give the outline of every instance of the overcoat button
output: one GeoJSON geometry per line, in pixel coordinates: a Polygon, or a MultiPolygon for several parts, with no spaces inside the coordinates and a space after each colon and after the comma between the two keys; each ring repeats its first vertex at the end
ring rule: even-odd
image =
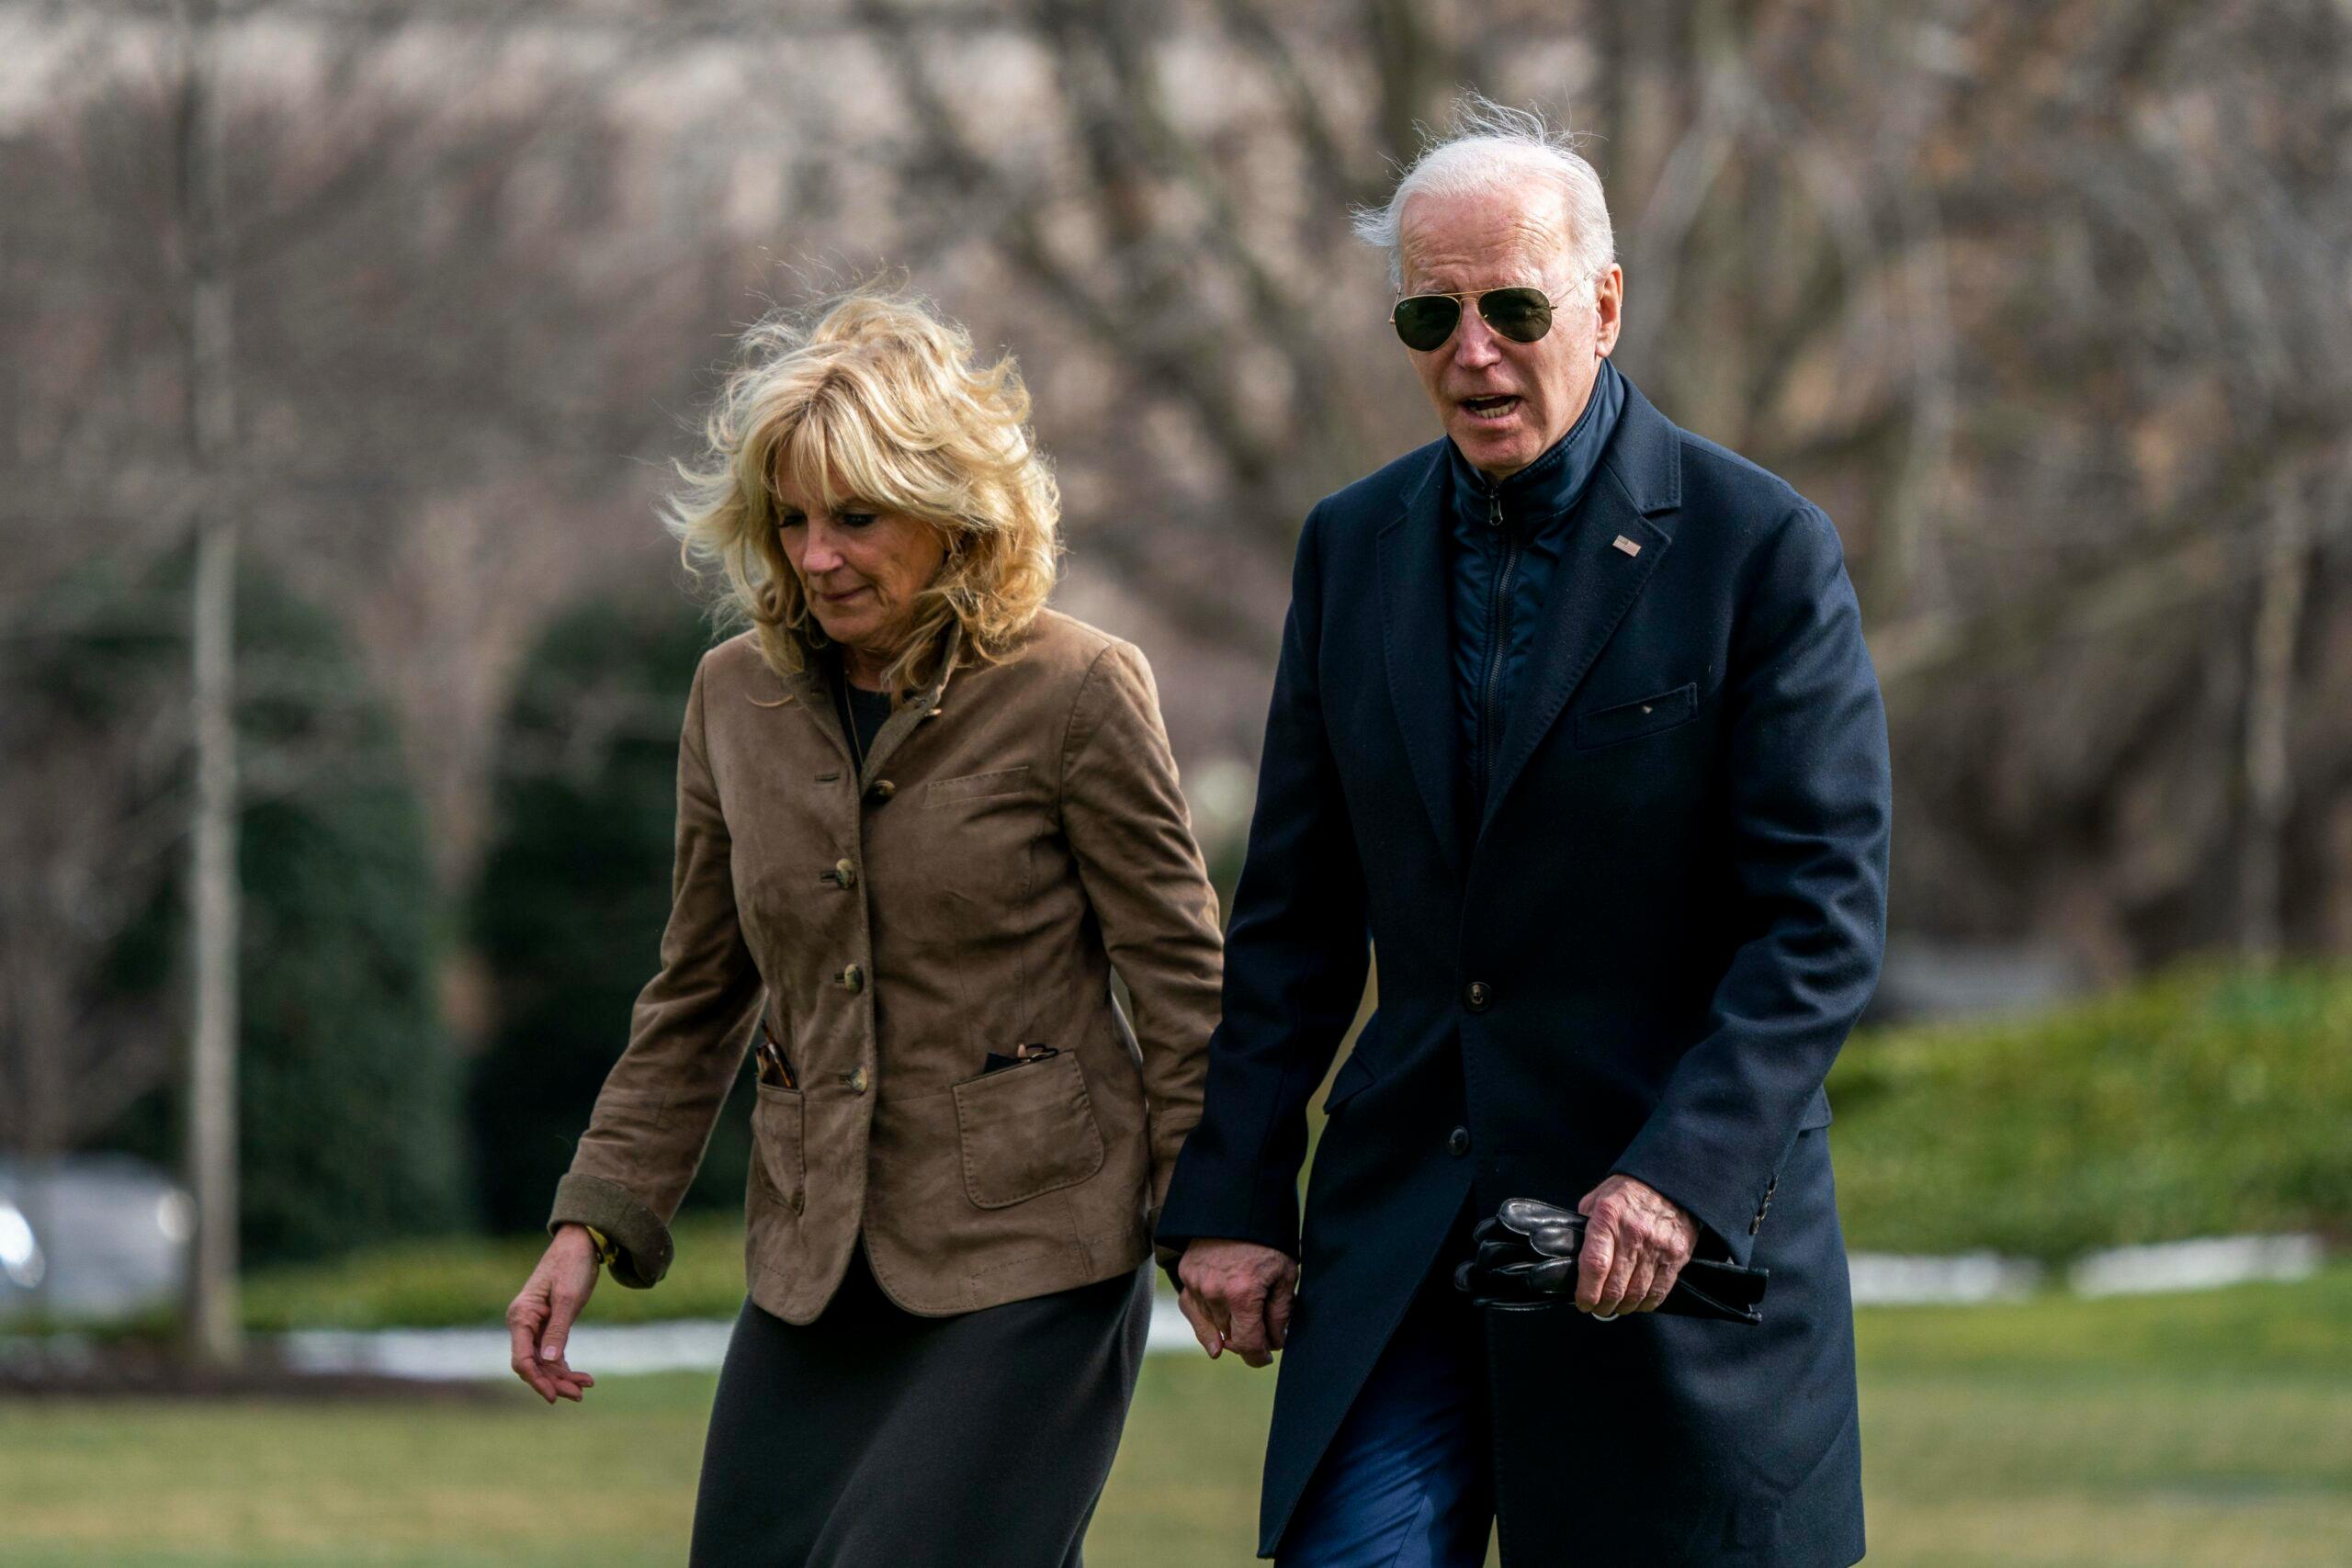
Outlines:
{"type": "Polygon", "coordinates": [[[1467,1155],[1471,1147],[1472,1136],[1467,1127],[1457,1126],[1448,1136],[1446,1146],[1450,1154],[1457,1158],[1467,1155]]]}
{"type": "Polygon", "coordinates": [[[861,1066],[848,1076],[848,1086],[854,1093],[863,1095],[868,1088],[868,1079],[865,1068],[861,1066]]]}
{"type": "Polygon", "coordinates": [[[887,778],[876,781],[871,787],[869,793],[872,797],[877,801],[888,801],[895,795],[895,784],[887,778]]]}
{"type": "Polygon", "coordinates": [[[859,965],[854,964],[847,966],[837,977],[837,983],[854,994],[861,991],[865,983],[865,973],[859,965]]]}
{"type": "Polygon", "coordinates": [[[857,875],[854,864],[851,860],[844,858],[837,862],[834,870],[834,878],[837,886],[844,891],[855,886],[857,875]]]}
{"type": "Polygon", "coordinates": [[[1473,981],[1465,988],[1464,996],[1466,1007],[1473,1012],[1484,1012],[1491,1005],[1492,998],[1491,988],[1484,982],[1473,981]]]}

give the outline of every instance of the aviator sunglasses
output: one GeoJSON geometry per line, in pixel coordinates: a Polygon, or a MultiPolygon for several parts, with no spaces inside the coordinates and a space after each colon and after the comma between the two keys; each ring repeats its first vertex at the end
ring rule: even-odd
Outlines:
{"type": "Polygon", "coordinates": [[[1474,300],[1481,317],[1495,333],[1516,343],[1530,344],[1542,340],[1553,323],[1553,301],[1542,289],[1530,286],[1515,286],[1464,294],[1430,293],[1400,298],[1393,308],[1391,320],[1400,340],[1410,349],[1425,352],[1439,348],[1450,338],[1458,324],[1464,300],[1474,300]]]}

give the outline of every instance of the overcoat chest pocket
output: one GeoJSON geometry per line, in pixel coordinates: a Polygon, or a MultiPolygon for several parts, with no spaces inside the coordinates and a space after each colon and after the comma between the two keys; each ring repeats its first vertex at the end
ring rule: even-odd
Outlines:
{"type": "Polygon", "coordinates": [[[1575,724],[1575,745],[1577,750],[1594,749],[1647,736],[1688,722],[1697,712],[1697,685],[1694,682],[1656,695],[1577,715],[1575,724]]]}
{"type": "Polygon", "coordinates": [[[979,1209],[1001,1208],[1091,1179],[1105,1164],[1106,1150],[1077,1055],[1066,1051],[1040,1061],[998,1070],[952,1086],[965,1182],[969,1200],[979,1209]]]}

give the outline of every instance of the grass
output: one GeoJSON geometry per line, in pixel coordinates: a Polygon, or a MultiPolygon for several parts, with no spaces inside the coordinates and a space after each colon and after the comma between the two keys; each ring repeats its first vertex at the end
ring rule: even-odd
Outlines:
{"type": "MultiPolygon", "coordinates": [[[[2040,1301],[1973,1309],[1866,1310],[1860,1317],[1871,1562],[1930,1568],[2203,1568],[2344,1563],[2352,1516],[2352,1265],[2338,1264],[2313,1280],[2158,1298],[2040,1301]]],[[[613,1380],[582,1408],[542,1408],[518,1387],[498,1404],[208,1405],[129,1403],[0,1405],[0,1560],[18,1568],[104,1562],[121,1568],[286,1568],[348,1564],[590,1568],[680,1560],[711,1381],[703,1376],[613,1380]]],[[[1271,1377],[1187,1358],[1149,1358],[1121,1457],[1089,1545],[1093,1568],[1189,1568],[1249,1562],[1271,1377]]]]}

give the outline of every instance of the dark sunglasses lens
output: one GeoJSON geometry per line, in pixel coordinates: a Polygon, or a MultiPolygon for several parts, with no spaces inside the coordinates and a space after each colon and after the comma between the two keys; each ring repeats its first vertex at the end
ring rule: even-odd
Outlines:
{"type": "Polygon", "coordinates": [[[1543,339],[1551,326],[1552,310],[1548,298],[1533,288],[1511,288],[1490,291],[1480,298],[1479,308],[1483,319],[1498,334],[1523,344],[1543,339]]]}
{"type": "Polygon", "coordinates": [[[1397,302],[1392,317],[1399,338],[1408,348],[1425,352],[1437,348],[1450,337],[1460,317],[1460,303],[1447,296],[1427,295],[1408,298],[1397,302]]]}

